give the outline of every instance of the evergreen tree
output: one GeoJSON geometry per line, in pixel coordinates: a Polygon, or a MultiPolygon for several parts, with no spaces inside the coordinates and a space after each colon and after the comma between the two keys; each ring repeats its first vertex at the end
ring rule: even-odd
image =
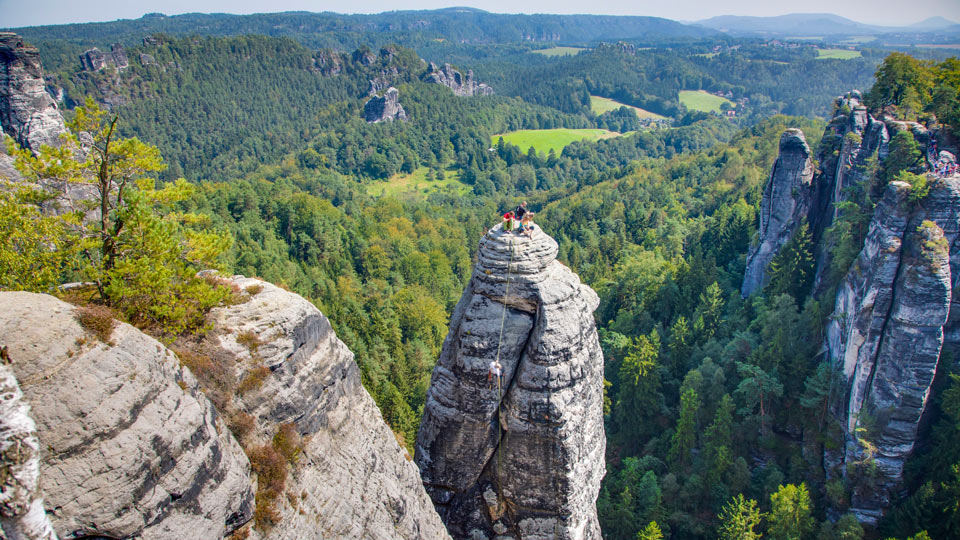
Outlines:
{"type": "Polygon", "coordinates": [[[724,304],[721,289],[716,281],[707,287],[705,291],[701,293],[697,310],[697,318],[694,326],[694,330],[701,342],[705,342],[714,336],[719,328],[722,317],[723,307],[724,304]]]}
{"type": "Polygon", "coordinates": [[[756,500],[746,499],[742,494],[738,494],[725,505],[718,517],[720,522],[718,531],[720,540],[759,540],[763,534],[754,530],[760,523],[762,515],[757,507],[756,500]]]}
{"type": "Polygon", "coordinates": [[[770,297],[782,294],[789,294],[794,298],[796,305],[802,305],[812,283],[814,272],[813,244],[808,226],[805,222],[778,252],[769,265],[769,282],[763,291],[770,297]]]}
{"type": "Polygon", "coordinates": [[[659,335],[655,330],[648,336],[641,336],[635,339],[618,372],[619,387],[615,418],[620,429],[620,436],[627,440],[638,441],[654,430],[654,420],[660,411],[659,389],[660,381],[657,365],[660,343],[659,335]]]}
{"type": "Polygon", "coordinates": [[[783,386],[774,374],[770,374],[758,366],[737,362],[737,369],[742,379],[735,392],[742,398],[743,406],[738,412],[745,416],[758,415],[761,436],[766,433],[766,420],[770,413],[770,406],[772,399],[783,395],[783,386]]]}
{"type": "Polygon", "coordinates": [[[917,166],[922,156],[919,146],[910,130],[904,129],[897,133],[892,139],[889,145],[889,153],[883,163],[883,178],[885,182],[891,181],[902,171],[911,169],[917,166]]]}
{"type": "Polygon", "coordinates": [[[704,450],[707,469],[706,478],[707,484],[712,486],[720,484],[726,471],[733,465],[732,437],[734,404],[732,399],[728,394],[724,394],[718,407],[713,421],[706,431],[704,437],[704,450]]]}
{"type": "Polygon", "coordinates": [[[644,528],[644,529],[637,533],[636,540],[663,540],[663,534],[657,522],[655,521],[650,521],[644,528]]]}
{"type": "Polygon", "coordinates": [[[675,471],[680,471],[688,466],[691,452],[696,445],[696,416],[700,407],[700,400],[694,388],[688,388],[681,397],[681,410],[680,415],[667,458],[675,471]]]}
{"type": "Polygon", "coordinates": [[[769,524],[768,531],[772,540],[800,540],[808,535],[813,529],[815,522],[811,514],[812,509],[809,493],[803,482],[798,486],[792,484],[780,485],[776,493],[771,493],[771,510],[768,519],[769,524]]]}
{"type": "Polygon", "coordinates": [[[78,108],[60,147],[44,146],[35,157],[26,149],[13,149],[18,168],[29,180],[54,179],[64,183],[82,183],[94,186],[97,191],[96,208],[99,212],[98,220],[77,228],[74,214],[70,217],[71,231],[78,236],[87,262],[81,272],[96,283],[102,302],[117,308],[133,323],[154,329],[168,340],[187,330],[202,328],[206,311],[228,297],[229,292],[225,287],[196,276],[198,270],[219,267],[218,258],[230,247],[229,235],[210,231],[208,216],[173,211],[172,205],[192,197],[195,188],[182,179],[155,190],[155,180],[151,175],[165,169],[159,151],[135,138],[122,138],[117,135],[118,116],[111,117],[90,99],[85,106],[78,108]],[[91,142],[81,144],[79,133],[88,133],[91,142]]]}

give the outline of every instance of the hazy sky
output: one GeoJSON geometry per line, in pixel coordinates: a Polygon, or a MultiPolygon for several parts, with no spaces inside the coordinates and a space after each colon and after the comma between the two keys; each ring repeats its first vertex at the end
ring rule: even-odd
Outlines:
{"type": "Polygon", "coordinates": [[[864,23],[890,25],[906,25],[937,15],[960,22],[960,0],[876,0],[849,2],[838,0],[807,0],[797,4],[775,2],[768,0],[610,0],[588,8],[582,0],[367,0],[361,3],[354,0],[143,0],[0,0],[0,27],[11,27],[138,18],[148,12],[160,12],[170,15],[190,12],[242,14],[287,11],[331,11],[341,13],[377,13],[390,10],[429,9],[454,6],[470,6],[498,13],[585,13],[656,16],[685,21],[697,20],[723,14],[765,16],[799,12],[812,13],[833,13],[864,23]]]}

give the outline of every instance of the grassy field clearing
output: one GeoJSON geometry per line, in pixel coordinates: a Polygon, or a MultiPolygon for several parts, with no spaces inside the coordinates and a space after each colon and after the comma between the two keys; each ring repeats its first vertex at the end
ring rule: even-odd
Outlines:
{"type": "Polygon", "coordinates": [[[592,141],[620,136],[622,134],[602,129],[575,129],[560,128],[556,129],[534,130],[522,130],[508,133],[492,135],[492,145],[496,146],[498,139],[502,136],[504,141],[517,146],[525,152],[532,147],[538,152],[548,153],[552,148],[558,156],[564,147],[575,141],[587,139],[592,141]]]}
{"type": "Polygon", "coordinates": [[[556,47],[531,51],[531,52],[549,57],[565,56],[578,54],[579,52],[587,49],[583,48],[558,46],[556,47]]]}
{"type": "Polygon", "coordinates": [[[913,47],[920,48],[925,48],[948,49],[960,49],[960,43],[954,43],[950,44],[917,44],[913,47]]]}
{"type": "Polygon", "coordinates": [[[841,59],[845,60],[860,57],[861,53],[858,51],[843,49],[817,49],[817,59],[841,59]]]}
{"type": "Polygon", "coordinates": [[[665,117],[649,111],[640,108],[627,105],[608,98],[591,95],[591,109],[595,114],[599,115],[609,111],[616,110],[624,106],[631,108],[636,112],[638,118],[642,119],[644,118],[665,119],[665,117]]]}
{"type": "Polygon", "coordinates": [[[373,196],[379,196],[384,195],[392,197],[403,196],[422,196],[437,191],[448,189],[453,189],[462,195],[470,191],[471,187],[458,181],[458,172],[444,170],[444,180],[427,180],[426,176],[431,170],[426,167],[421,167],[409,174],[398,173],[385,181],[375,181],[367,186],[367,193],[373,196]]]}
{"type": "Polygon", "coordinates": [[[679,94],[679,100],[687,109],[708,112],[720,112],[720,107],[724,102],[734,104],[727,99],[709,93],[702,90],[696,91],[682,90],[679,94]]]}

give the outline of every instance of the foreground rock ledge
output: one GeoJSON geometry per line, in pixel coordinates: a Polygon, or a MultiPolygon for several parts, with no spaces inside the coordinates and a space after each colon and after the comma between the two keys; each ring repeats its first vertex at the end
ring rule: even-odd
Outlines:
{"type": "Polygon", "coordinates": [[[265,281],[236,275],[227,281],[241,290],[253,292],[248,302],[216,309],[210,314],[213,325],[210,336],[220,350],[231,358],[239,380],[259,364],[270,370],[260,387],[239,397],[237,407],[256,418],[256,432],[267,442],[281,423],[293,423],[306,442],[298,462],[287,481],[287,494],[279,500],[281,520],[266,536],[251,530],[250,538],[288,539],[441,540],[450,538],[419,480],[418,470],[383,419],[372,397],[364,390],[353,354],[337,337],[328,319],[308,300],[265,281]],[[241,340],[242,335],[255,335],[260,343],[254,354],[241,340]]]}
{"type": "Polygon", "coordinates": [[[0,297],[0,346],[7,345],[14,370],[36,422],[42,456],[40,479],[43,496],[54,527],[64,539],[84,536],[153,539],[220,538],[251,518],[254,509],[249,461],[208,400],[201,394],[193,376],[166,347],[127,324],[118,324],[105,344],[78,324],[74,307],[50,296],[23,292],[1,292],[0,297]]]}
{"type": "Polygon", "coordinates": [[[598,296],[556,258],[558,244],[538,227],[531,238],[494,227],[481,239],[475,271],[451,318],[450,329],[432,378],[416,446],[416,461],[429,494],[453,538],[600,539],[595,503],[605,470],[602,407],[603,359],[592,314],[598,305],[598,296]],[[501,390],[487,382],[489,363],[498,356],[504,370],[501,390]]]}

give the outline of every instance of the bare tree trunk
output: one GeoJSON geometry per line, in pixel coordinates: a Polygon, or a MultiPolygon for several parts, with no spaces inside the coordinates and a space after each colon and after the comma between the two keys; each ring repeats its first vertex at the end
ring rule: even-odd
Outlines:
{"type": "MultiPolygon", "coordinates": [[[[23,395],[16,378],[9,366],[0,360],[0,523],[7,540],[57,540],[57,536],[45,512],[38,485],[40,452],[35,423],[29,415],[29,406],[23,402],[23,395]]],[[[7,359],[5,347],[0,358],[7,359]]]]}

